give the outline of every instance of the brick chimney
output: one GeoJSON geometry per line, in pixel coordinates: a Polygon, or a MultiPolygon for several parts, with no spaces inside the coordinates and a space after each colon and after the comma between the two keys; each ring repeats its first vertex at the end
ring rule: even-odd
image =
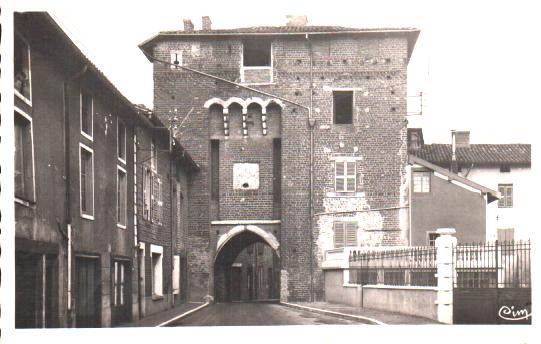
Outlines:
{"type": "Polygon", "coordinates": [[[194,26],[191,20],[189,19],[183,19],[184,27],[184,31],[189,32],[193,32],[194,30],[194,26]]]}
{"type": "Polygon", "coordinates": [[[287,19],[287,26],[291,26],[302,27],[307,25],[307,16],[303,15],[302,16],[292,15],[286,15],[287,19]]]}
{"type": "Polygon", "coordinates": [[[212,24],[211,20],[209,16],[202,16],[202,30],[204,31],[208,31],[212,30],[211,26],[212,24]]]}

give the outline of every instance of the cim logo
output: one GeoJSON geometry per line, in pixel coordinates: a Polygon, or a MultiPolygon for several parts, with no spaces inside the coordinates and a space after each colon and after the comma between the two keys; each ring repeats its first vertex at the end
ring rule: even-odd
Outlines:
{"type": "Polygon", "coordinates": [[[522,309],[518,310],[515,310],[514,306],[508,307],[510,306],[503,306],[498,310],[498,315],[501,319],[511,321],[518,321],[528,319],[532,315],[528,310],[527,308],[522,309]]]}

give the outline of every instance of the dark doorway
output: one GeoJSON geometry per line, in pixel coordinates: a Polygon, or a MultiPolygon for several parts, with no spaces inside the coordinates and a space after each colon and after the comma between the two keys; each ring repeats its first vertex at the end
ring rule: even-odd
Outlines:
{"type": "Polygon", "coordinates": [[[242,273],[241,267],[232,267],[231,270],[231,301],[240,301],[241,299],[241,271],[242,273]]]}
{"type": "Polygon", "coordinates": [[[117,324],[129,321],[131,318],[131,281],[131,265],[129,261],[125,260],[113,260],[111,268],[112,296],[111,295],[112,313],[112,323],[117,324]]]}
{"type": "Polygon", "coordinates": [[[100,327],[101,295],[99,268],[99,258],[95,258],[77,257],[75,263],[75,296],[76,318],[76,326],[81,328],[96,327],[100,327]]]}
{"type": "Polygon", "coordinates": [[[15,259],[15,270],[16,284],[15,288],[16,320],[15,328],[39,328],[54,327],[57,325],[54,321],[54,309],[57,299],[54,276],[56,276],[56,255],[39,254],[23,252],[17,252],[15,259]]]}
{"type": "Polygon", "coordinates": [[[220,302],[243,301],[266,301],[279,299],[279,279],[275,278],[279,275],[279,258],[275,251],[258,235],[252,232],[246,231],[232,238],[222,248],[216,258],[214,269],[214,277],[215,301],[220,302]]]}

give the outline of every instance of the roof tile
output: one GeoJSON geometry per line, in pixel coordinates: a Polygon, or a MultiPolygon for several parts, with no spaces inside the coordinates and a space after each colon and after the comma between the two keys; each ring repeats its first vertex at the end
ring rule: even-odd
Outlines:
{"type": "MultiPolygon", "coordinates": [[[[531,144],[471,144],[469,148],[461,147],[457,149],[457,160],[459,164],[474,164],[482,166],[498,166],[503,164],[508,165],[531,165],[531,144]]],[[[449,166],[451,158],[451,144],[425,144],[422,148],[415,150],[410,150],[410,153],[420,158],[441,166],[449,166]]]]}

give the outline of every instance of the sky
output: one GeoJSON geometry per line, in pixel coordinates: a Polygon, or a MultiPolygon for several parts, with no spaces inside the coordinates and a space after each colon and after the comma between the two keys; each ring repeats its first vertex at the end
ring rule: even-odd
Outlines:
{"type": "MultiPolygon", "coordinates": [[[[410,127],[423,127],[425,142],[450,142],[450,129],[471,130],[471,143],[531,143],[534,138],[534,129],[539,113],[536,100],[540,97],[539,39],[536,35],[537,10],[534,1],[423,1],[419,0],[339,1],[294,1],[275,0],[271,2],[239,1],[184,1],[154,0],[141,3],[136,2],[95,0],[90,7],[77,1],[49,0],[20,0],[13,2],[14,8],[20,10],[36,9],[49,11],[79,47],[132,102],[144,104],[152,109],[153,93],[152,66],[137,46],[160,31],[182,29],[182,18],[191,18],[197,30],[201,26],[201,15],[211,16],[213,29],[265,25],[284,25],[288,14],[307,15],[309,25],[334,25],[365,28],[384,27],[417,27],[421,31],[408,68],[408,95],[415,96],[423,92],[422,116],[409,116],[410,127]]],[[[419,111],[418,98],[410,98],[412,111],[419,111]]]]}

